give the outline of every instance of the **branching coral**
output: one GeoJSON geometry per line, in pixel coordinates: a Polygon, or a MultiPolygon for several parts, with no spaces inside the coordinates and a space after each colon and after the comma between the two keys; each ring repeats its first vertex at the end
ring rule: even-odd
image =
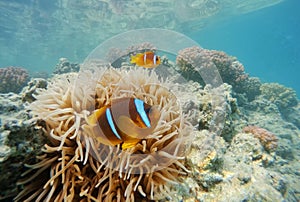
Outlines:
{"type": "Polygon", "coordinates": [[[46,124],[45,128],[46,134],[51,143],[43,147],[43,155],[37,157],[37,164],[27,166],[31,168],[23,175],[30,175],[19,183],[26,187],[16,198],[17,201],[25,200],[48,201],[128,201],[155,200],[172,196],[172,185],[176,184],[180,176],[188,172],[182,162],[191,137],[191,126],[181,110],[176,96],[167,89],[173,84],[161,81],[155,73],[143,69],[121,70],[107,69],[109,70],[83,71],[78,77],[60,78],[48,85],[48,89],[39,91],[35,101],[29,107],[36,119],[42,119],[46,124]],[[87,116],[96,108],[100,108],[112,100],[122,97],[133,97],[138,98],[149,104],[158,106],[161,112],[161,117],[155,130],[145,139],[132,148],[125,150],[121,150],[119,145],[115,147],[101,144],[89,135],[87,116]]]}
{"type": "Polygon", "coordinates": [[[0,68],[0,93],[5,93],[12,92],[19,93],[24,86],[26,85],[29,80],[29,75],[27,70],[19,67],[8,67],[4,68],[0,68]]]}
{"type": "Polygon", "coordinates": [[[277,144],[278,138],[272,133],[265,129],[261,128],[257,126],[247,126],[243,128],[243,132],[248,133],[250,133],[254,135],[254,137],[258,138],[259,140],[263,146],[267,151],[273,151],[277,148],[277,144]]]}

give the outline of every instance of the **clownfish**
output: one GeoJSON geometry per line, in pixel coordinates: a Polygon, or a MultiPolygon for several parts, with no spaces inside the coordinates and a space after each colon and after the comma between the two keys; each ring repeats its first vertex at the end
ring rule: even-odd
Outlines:
{"type": "Polygon", "coordinates": [[[148,51],[144,53],[137,53],[136,55],[132,55],[130,58],[130,63],[135,64],[142,67],[149,68],[154,68],[158,66],[161,62],[160,57],[155,54],[154,52],[148,51]]]}
{"type": "Polygon", "coordinates": [[[143,139],[147,137],[154,130],[157,125],[158,121],[160,117],[160,113],[157,108],[146,103],[139,99],[135,98],[122,98],[111,101],[111,104],[103,107],[94,111],[88,118],[88,124],[92,126],[92,130],[93,138],[106,145],[117,146],[115,145],[121,144],[123,150],[134,146],[143,139]]]}

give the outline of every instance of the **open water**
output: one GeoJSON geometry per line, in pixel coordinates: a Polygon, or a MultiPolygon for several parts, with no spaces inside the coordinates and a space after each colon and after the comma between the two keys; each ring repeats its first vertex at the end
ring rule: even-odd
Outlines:
{"type": "MultiPolygon", "coordinates": [[[[37,0],[18,1],[14,0],[10,1],[0,0],[0,67],[15,66],[23,67],[32,72],[44,71],[51,73],[59,58],[64,57],[73,62],[81,63],[88,54],[99,44],[105,40],[123,31],[139,28],[154,27],[172,29],[182,32],[195,40],[204,48],[222,50],[231,55],[235,56],[245,65],[246,71],[252,76],[256,76],[266,82],[277,82],[293,88],[300,94],[299,76],[300,58],[300,2],[296,0],[288,0],[282,1],[277,4],[256,10],[254,5],[251,12],[242,13],[237,10],[233,12],[232,5],[220,5],[231,1],[216,1],[224,13],[197,19],[200,12],[193,13],[184,5],[176,6],[180,1],[166,1],[147,4],[139,9],[139,4],[135,5],[127,1],[111,1],[111,5],[105,7],[106,3],[99,7],[86,3],[84,6],[75,1],[59,0],[46,2],[37,0]],[[188,20],[196,21],[200,26],[188,26],[193,23],[188,20]],[[103,19],[111,19],[107,22],[103,19]],[[202,20],[205,25],[201,26],[202,20]]],[[[202,6],[192,1],[186,1],[192,6],[202,6]]]]}
{"type": "Polygon", "coordinates": [[[287,0],[276,5],[249,13],[214,23],[210,26],[190,36],[198,41],[204,47],[210,49],[222,50],[231,55],[235,56],[244,64],[246,72],[253,76],[259,77],[264,82],[277,82],[286,86],[291,87],[297,91],[298,98],[300,95],[300,83],[299,79],[300,71],[300,8],[300,1],[296,0],[287,0]]]}

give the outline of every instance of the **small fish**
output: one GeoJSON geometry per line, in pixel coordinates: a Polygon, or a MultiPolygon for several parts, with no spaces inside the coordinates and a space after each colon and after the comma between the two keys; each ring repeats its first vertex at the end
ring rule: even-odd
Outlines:
{"type": "Polygon", "coordinates": [[[106,145],[110,145],[114,146],[122,143],[122,149],[130,148],[134,146],[143,139],[147,137],[155,128],[157,124],[160,117],[160,113],[157,108],[146,103],[139,99],[135,98],[121,98],[119,99],[113,100],[111,104],[103,107],[94,111],[93,114],[88,117],[88,124],[93,126],[92,134],[94,138],[95,138],[100,142],[106,145]]]}
{"type": "Polygon", "coordinates": [[[130,59],[130,63],[135,64],[142,67],[149,68],[154,68],[158,66],[161,62],[160,57],[155,54],[154,52],[148,51],[144,53],[137,53],[136,55],[132,55],[130,59]]]}

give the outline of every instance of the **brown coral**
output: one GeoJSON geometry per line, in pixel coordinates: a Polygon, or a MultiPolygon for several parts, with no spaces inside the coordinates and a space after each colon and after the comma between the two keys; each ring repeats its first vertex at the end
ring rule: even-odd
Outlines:
{"type": "Polygon", "coordinates": [[[248,133],[250,133],[254,135],[254,137],[258,138],[260,142],[267,151],[273,151],[277,148],[277,144],[278,140],[276,136],[272,133],[265,129],[261,128],[257,126],[247,126],[243,128],[243,132],[248,133]]]}
{"type": "Polygon", "coordinates": [[[162,82],[154,72],[142,69],[124,70],[107,69],[94,72],[88,71],[82,72],[76,80],[74,77],[58,79],[48,86],[47,90],[40,90],[34,102],[30,106],[33,115],[38,119],[44,120],[46,124],[46,134],[51,143],[43,148],[43,155],[37,157],[37,164],[29,165],[30,169],[23,175],[32,174],[21,182],[26,188],[16,197],[17,201],[23,200],[50,201],[128,201],[155,200],[172,196],[172,185],[176,184],[180,175],[184,175],[187,171],[182,163],[188,143],[191,138],[190,134],[192,127],[187,121],[186,117],[182,112],[175,96],[167,90],[171,83],[162,82]],[[89,131],[82,127],[87,124],[86,119],[93,109],[100,107],[114,99],[122,97],[135,97],[143,100],[148,104],[160,106],[161,116],[157,126],[153,133],[132,148],[122,151],[119,146],[115,147],[103,145],[88,135],[89,131]]]}
{"type": "Polygon", "coordinates": [[[256,96],[260,94],[260,81],[256,78],[248,77],[250,76],[244,72],[244,67],[235,57],[229,56],[225,53],[221,51],[203,49],[195,46],[183,49],[184,50],[179,51],[178,55],[176,59],[176,63],[179,67],[185,76],[196,81],[200,82],[202,85],[210,83],[214,84],[214,83],[218,84],[217,80],[218,82],[222,81],[231,85],[232,85],[234,91],[238,93],[245,93],[249,100],[253,100],[256,96]]]}
{"type": "Polygon", "coordinates": [[[19,93],[29,80],[29,75],[27,70],[23,68],[17,67],[7,67],[5,68],[0,68],[0,93],[5,93],[12,92],[19,93]]]}

